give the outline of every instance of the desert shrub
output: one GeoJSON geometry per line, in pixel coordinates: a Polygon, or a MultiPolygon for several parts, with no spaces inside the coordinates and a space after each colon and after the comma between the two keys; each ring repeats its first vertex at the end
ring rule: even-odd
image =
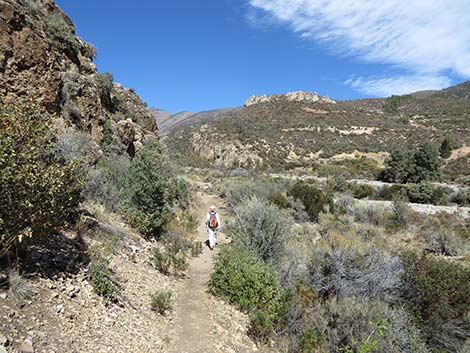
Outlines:
{"type": "Polygon", "coordinates": [[[398,184],[394,184],[394,185],[382,187],[379,192],[377,198],[383,200],[388,200],[403,199],[408,196],[407,195],[407,190],[406,186],[398,184]]]}
{"type": "Polygon", "coordinates": [[[171,311],[173,306],[172,301],[172,293],[170,292],[164,292],[160,291],[155,293],[151,295],[151,308],[152,310],[157,312],[162,315],[166,315],[167,312],[171,311]]]}
{"type": "Polygon", "coordinates": [[[238,306],[242,310],[248,312],[259,310],[271,317],[276,315],[282,295],[277,273],[272,270],[272,268],[261,261],[254,255],[246,251],[241,251],[235,248],[231,248],[222,252],[216,259],[213,272],[209,284],[210,290],[213,294],[223,298],[230,303],[238,306]]]}
{"type": "Polygon", "coordinates": [[[403,268],[400,257],[366,244],[344,243],[333,240],[322,249],[314,249],[309,267],[309,275],[311,283],[318,293],[324,296],[334,295],[339,297],[354,296],[358,298],[375,298],[390,301],[394,299],[399,295],[401,286],[401,276],[403,272],[403,268]]]}
{"type": "Polygon", "coordinates": [[[439,149],[440,157],[446,159],[450,157],[452,153],[452,139],[448,136],[446,136],[442,142],[439,149]]]}
{"type": "Polygon", "coordinates": [[[162,174],[162,158],[159,145],[153,141],[147,141],[132,161],[129,170],[124,186],[126,197],[126,201],[123,208],[128,221],[140,231],[145,236],[159,236],[166,217],[169,213],[170,207],[167,197],[167,180],[162,174]]]}
{"type": "Polygon", "coordinates": [[[358,222],[371,224],[377,226],[383,226],[388,222],[390,217],[390,213],[386,210],[382,208],[372,205],[361,205],[359,204],[354,207],[353,215],[355,220],[358,222]]]}
{"type": "Polygon", "coordinates": [[[274,335],[274,329],[272,321],[270,317],[261,311],[256,311],[255,313],[251,314],[249,318],[250,322],[247,334],[254,340],[265,344],[269,343],[270,338],[274,335]]]}
{"type": "Polygon", "coordinates": [[[393,202],[391,215],[390,216],[390,221],[392,226],[398,228],[405,228],[408,226],[411,210],[410,206],[404,201],[400,199],[395,199],[393,202]]]}
{"type": "Polygon", "coordinates": [[[20,275],[20,273],[15,270],[10,270],[8,277],[8,285],[9,291],[13,298],[18,302],[22,302],[31,298],[33,293],[28,284],[25,278],[20,275]]]}
{"type": "Polygon", "coordinates": [[[402,256],[405,267],[404,279],[406,284],[404,297],[409,310],[413,315],[418,325],[421,329],[428,344],[433,352],[447,351],[452,352],[459,352],[470,337],[470,319],[468,315],[470,305],[470,267],[441,258],[428,255],[422,256],[412,253],[406,253],[402,256]]]}
{"type": "Polygon", "coordinates": [[[445,190],[441,187],[436,187],[429,183],[423,182],[416,184],[411,184],[407,186],[407,195],[410,201],[411,202],[425,204],[441,204],[443,198],[445,194],[445,190]]]}
{"type": "Polygon", "coordinates": [[[53,148],[55,153],[69,162],[79,161],[89,165],[93,164],[98,159],[99,153],[98,147],[92,140],[89,134],[83,133],[72,128],[68,128],[58,136],[53,148]]]}
{"type": "Polygon", "coordinates": [[[414,328],[405,311],[401,309],[394,309],[384,302],[372,300],[360,300],[352,298],[335,299],[315,305],[309,318],[311,329],[323,338],[326,351],[333,353],[338,352],[358,352],[362,353],[371,352],[392,353],[396,352],[409,353],[423,353],[427,351],[419,336],[419,331],[414,328]]]}
{"type": "Polygon", "coordinates": [[[130,166],[130,161],[126,156],[118,155],[112,155],[108,157],[100,159],[100,160],[94,169],[90,170],[84,190],[84,195],[88,198],[96,201],[102,204],[112,211],[118,211],[126,200],[126,195],[124,191],[124,187],[127,180],[127,176],[130,166]]]}
{"type": "Polygon", "coordinates": [[[263,181],[240,180],[236,180],[225,183],[222,187],[223,191],[223,195],[228,201],[231,206],[235,206],[241,202],[253,196],[255,196],[261,199],[267,199],[273,194],[284,191],[286,188],[286,182],[282,181],[262,180],[263,181]]]}
{"type": "Polygon", "coordinates": [[[105,73],[99,73],[95,74],[94,78],[99,90],[101,103],[107,108],[111,109],[113,105],[112,102],[111,94],[114,88],[113,83],[113,77],[111,73],[107,72],[105,73]]]}
{"type": "Polygon", "coordinates": [[[269,201],[281,209],[285,209],[289,206],[288,203],[287,197],[282,193],[281,192],[277,192],[272,194],[268,197],[268,201],[269,201]]]}
{"type": "Polygon", "coordinates": [[[253,197],[235,209],[237,220],[238,235],[235,240],[246,249],[255,253],[258,258],[262,260],[274,263],[278,262],[284,251],[285,244],[289,236],[289,230],[292,223],[292,218],[289,213],[266,201],[253,197]]]}
{"type": "Polygon", "coordinates": [[[119,290],[112,278],[112,273],[109,267],[109,262],[103,259],[98,259],[91,264],[90,270],[90,274],[89,274],[92,287],[95,292],[96,293],[107,301],[112,302],[117,302],[119,298],[119,290]]]}
{"type": "Polygon", "coordinates": [[[406,103],[412,99],[412,95],[393,95],[388,98],[387,99],[384,106],[384,111],[388,113],[397,113],[399,108],[406,103]]]}
{"type": "Polygon", "coordinates": [[[425,251],[446,256],[464,256],[470,254],[470,245],[461,232],[463,224],[461,223],[455,223],[450,217],[438,216],[428,216],[419,233],[425,242],[425,251]]]}
{"type": "Polygon", "coordinates": [[[47,30],[49,34],[52,39],[52,45],[58,49],[62,51],[74,62],[78,62],[78,54],[80,50],[80,44],[73,32],[71,27],[67,23],[62,15],[58,13],[53,13],[45,17],[45,21],[47,30]]]}
{"type": "Polygon", "coordinates": [[[192,258],[193,257],[198,257],[203,252],[203,248],[202,243],[198,241],[194,241],[191,245],[190,249],[192,258]]]}
{"type": "Polygon", "coordinates": [[[0,254],[16,241],[28,236],[44,235],[64,225],[69,221],[73,221],[78,213],[78,206],[81,201],[81,193],[83,182],[78,163],[68,163],[53,153],[53,137],[50,132],[51,118],[44,114],[39,113],[39,108],[29,101],[19,101],[15,105],[1,106],[0,113],[0,254]]]}
{"type": "Polygon", "coordinates": [[[191,206],[192,200],[192,191],[190,182],[185,178],[181,177],[177,177],[170,180],[169,191],[171,195],[170,198],[176,201],[178,206],[183,209],[187,209],[191,206]]]}
{"type": "Polygon", "coordinates": [[[348,185],[348,189],[352,194],[354,197],[359,199],[370,198],[376,194],[376,189],[373,187],[369,185],[365,184],[359,184],[355,182],[352,183],[348,185]]]}
{"type": "Polygon", "coordinates": [[[161,273],[165,275],[169,275],[170,274],[171,264],[171,258],[168,254],[161,251],[157,248],[155,248],[152,252],[150,261],[155,268],[161,273]]]}
{"type": "Polygon", "coordinates": [[[322,336],[316,330],[307,327],[302,329],[296,338],[296,343],[295,348],[290,350],[294,353],[319,353],[324,352],[324,341],[322,336]]]}
{"type": "Polygon", "coordinates": [[[334,205],[332,196],[312,186],[306,184],[301,181],[290,188],[287,193],[289,197],[290,196],[301,201],[305,208],[305,210],[309,216],[311,221],[317,222],[319,213],[326,211],[327,207],[330,211],[334,211],[334,205]]]}
{"type": "Polygon", "coordinates": [[[470,206],[470,190],[466,189],[468,190],[459,190],[452,195],[450,201],[460,206],[470,206]]]}

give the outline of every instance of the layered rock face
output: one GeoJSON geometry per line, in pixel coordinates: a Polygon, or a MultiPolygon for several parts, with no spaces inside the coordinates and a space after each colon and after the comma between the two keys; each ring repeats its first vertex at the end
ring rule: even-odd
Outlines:
{"type": "Polygon", "coordinates": [[[98,73],[93,62],[96,51],[93,46],[76,36],[74,25],[68,16],[51,0],[0,0],[0,103],[10,102],[23,97],[28,97],[39,103],[44,110],[50,113],[55,113],[58,118],[56,124],[59,130],[70,126],[89,133],[97,144],[101,144],[106,133],[113,135],[124,150],[133,153],[139,146],[145,137],[158,138],[156,123],[152,113],[134,92],[112,82],[112,75],[98,73]]]}
{"type": "Polygon", "coordinates": [[[324,96],[320,96],[315,92],[295,91],[284,94],[269,95],[252,96],[248,98],[244,105],[246,107],[257,104],[282,100],[293,102],[305,102],[312,103],[316,102],[333,104],[337,102],[328,97],[324,96]]]}

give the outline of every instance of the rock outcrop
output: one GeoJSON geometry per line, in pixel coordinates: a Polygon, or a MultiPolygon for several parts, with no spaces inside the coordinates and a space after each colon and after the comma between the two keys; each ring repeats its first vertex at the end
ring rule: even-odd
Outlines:
{"type": "Polygon", "coordinates": [[[60,122],[55,125],[63,128],[72,127],[88,133],[98,145],[102,144],[106,134],[110,134],[117,139],[122,138],[118,143],[121,148],[131,152],[137,150],[141,141],[129,138],[133,136],[137,138],[146,137],[158,138],[156,122],[151,111],[147,109],[145,103],[131,90],[114,83],[110,74],[98,73],[93,62],[96,51],[94,47],[77,36],[71,19],[51,0],[0,0],[0,103],[13,102],[19,98],[28,97],[36,102],[47,112],[55,115],[60,122]],[[130,121],[134,132],[122,133],[122,126],[130,121]]]}
{"type": "Polygon", "coordinates": [[[257,104],[277,101],[284,100],[292,102],[305,102],[312,103],[316,102],[333,104],[337,102],[326,96],[320,96],[315,92],[298,91],[294,91],[286,94],[266,95],[258,95],[252,96],[248,98],[244,105],[246,107],[257,104]]]}

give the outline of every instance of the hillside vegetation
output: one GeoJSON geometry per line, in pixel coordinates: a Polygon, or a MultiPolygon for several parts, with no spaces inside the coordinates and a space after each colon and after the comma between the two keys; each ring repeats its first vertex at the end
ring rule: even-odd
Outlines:
{"type": "MultiPolygon", "coordinates": [[[[439,145],[448,135],[460,146],[470,144],[470,129],[469,125],[470,101],[463,92],[468,92],[468,83],[422,97],[414,95],[401,97],[395,96],[385,99],[370,99],[350,101],[339,101],[335,104],[301,102],[282,100],[252,105],[204,123],[198,123],[172,133],[165,140],[170,153],[184,164],[195,166],[221,166],[234,169],[238,167],[277,171],[295,168],[310,168],[324,164],[369,164],[371,169],[380,168],[388,153],[415,149],[421,142],[431,141],[439,145]]],[[[445,169],[449,179],[456,180],[468,174],[469,162],[468,154],[446,161],[445,169]]]]}

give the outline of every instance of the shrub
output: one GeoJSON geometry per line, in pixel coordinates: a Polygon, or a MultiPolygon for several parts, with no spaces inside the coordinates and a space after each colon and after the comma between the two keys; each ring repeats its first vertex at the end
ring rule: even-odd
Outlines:
{"type": "Polygon", "coordinates": [[[113,105],[112,102],[111,94],[114,88],[113,81],[113,77],[111,73],[108,72],[104,73],[97,73],[94,78],[99,90],[101,103],[108,109],[111,110],[113,105]]]}
{"type": "Polygon", "coordinates": [[[256,196],[257,198],[266,200],[273,194],[284,191],[286,188],[286,182],[280,181],[265,180],[257,181],[242,181],[239,180],[226,183],[223,186],[223,195],[228,201],[231,206],[234,207],[238,204],[248,199],[253,196],[256,196]]]}
{"type": "Polygon", "coordinates": [[[131,163],[124,187],[127,198],[124,207],[124,211],[129,222],[136,227],[147,237],[160,235],[162,226],[169,211],[169,203],[167,199],[167,180],[162,174],[162,158],[159,145],[153,141],[147,141],[144,146],[137,154],[131,163]]]}
{"type": "Polygon", "coordinates": [[[411,202],[425,204],[440,204],[444,196],[445,192],[443,188],[439,187],[434,187],[431,183],[422,182],[417,184],[412,184],[407,187],[407,194],[410,201],[411,202]]]}
{"type": "Polygon", "coordinates": [[[154,248],[151,255],[151,260],[150,260],[153,266],[161,273],[165,275],[169,275],[170,274],[171,262],[171,258],[168,254],[161,252],[158,248],[154,248]]]}
{"type": "Polygon", "coordinates": [[[87,198],[92,199],[102,204],[112,211],[116,211],[120,209],[126,200],[126,195],[124,191],[124,188],[128,171],[131,163],[127,157],[118,155],[111,155],[111,156],[101,159],[96,166],[96,167],[89,172],[87,181],[84,190],[84,194],[87,198]]]}
{"type": "Polygon", "coordinates": [[[288,206],[288,202],[287,198],[284,194],[280,192],[277,192],[272,194],[268,197],[268,201],[275,205],[281,209],[286,209],[288,206]]]}
{"type": "Polygon", "coordinates": [[[392,308],[388,305],[380,301],[360,300],[352,298],[345,298],[341,299],[335,299],[322,303],[316,303],[309,318],[311,328],[324,338],[325,351],[332,352],[369,352],[392,353],[396,352],[407,353],[423,353],[427,351],[419,336],[419,332],[413,326],[404,310],[392,308]]]}
{"type": "Polygon", "coordinates": [[[356,198],[360,199],[369,198],[375,195],[377,190],[373,187],[369,185],[365,184],[359,184],[355,182],[354,182],[348,185],[349,192],[350,191],[351,191],[353,196],[356,198]]]}
{"type": "Polygon", "coordinates": [[[191,245],[191,256],[194,257],[198,257],[203,252],[203,248],[202,243],[198,241],[194,241],[191,245]]]}
{"type": "Polygon", "coordinates": [[[287,241],[292,220],[291,216],[285,211],[266,201],[253,197],[242,205],[238,206],[235,210],[237,217],[238,236],[235,240],[246,249],[255,253],[258,258],[265,261],[276,263],[283,254],[286,241],[287,241]]]}
{"type": "Polygon", "coordinates": [[[288,190],[287,194],[301,201],[305,208],[305,210],[309,216],[311,221],[317,222],[318,218],[318,214],[323,211],[328,207],[330,211],[334,211],[334,205],[332,196],[312,186],[306,184],[300,181],[288,190]]]}
{"type": "Polygon", "coordinates": [[[90,278],[92,286],[94,290],[99,296],[103,297],[106,301],[113,302],[117,302],[119,295],[119,290],[117,286],[112,279],[112,274],[108,266],[109,266],[108,262],[104,259],[100,259],[92,263],[90,270],[90,278]]]}
{"type": "Polygon", "coordinates": [[[13,105],[0,107],[0,254],[16,241],[28,236],[44,235],[75,219],[78,213],[78,206],[81,201],[81,192],[83,183],[78,163],[68,163],[52,153],[53,139],[49,129],[51,122],[51,117],[40,113],[36,105],[29,101],[20,101],[13,105]]]}
{"type": "Polygon", "coordinates": [[[399,228],[406,228],[408,224],[411,211],[411,207],[407,203],[400,199],[395,199],[393,202],[391,215],[390,220],[392,226],[399,228]]]}
{"type": "Polygon", "coordinates": [[[151,308],[152,310],[157,312],[162,315],[166,315],[166,313],[172,310],[172,293],[170,292],[157,292],[151,295],[151,308]]]}
{"type": "Polygon", "coordinates": [[[412,95],[391,95],[386,101],[384,107],[384,111],[388,113],[397,113],[399,108],[404,104],[412,99],[412,95]]]}
{"type": "Polygon", "coordinates": [[[224,251],[217,257],[209,284],[210,290],[213,294],[223,298],[230,303],[238,306],[242,310],[248,312],[259,310],[263,312],[270,317],[274,317],[277,313],[281,296],[281,290],[277,274],[267,265],[258,259],[251,253],[245,251],[241,251],[232,248],[224,251]]]}
{"type": "Polygon", "coordinates": [[[396,183],[406,183],[415,172],[416,166],[415,158],[414,157],[414,153],[410,152],[397,151],[393,151],[390,156],[386,163],[386,168],[381,172],[380,179],[387,182],[396,183]]]}
{"type": "Polygon", "coordinates": [[[453,147],[452,149],[453,140],[448,136],[446,136],[442,142],[439,149],[440,156],[445,159],[449,158],[451,156],[453,147]]]}
{"type": "Polygon", "coordinates": [[[378,198],[382,200],[388,200],[403,199],[407,197],[407,190],[406,186],[398,184],[397,184],[389,186],[385,186],[379,191],[378,198]]]}
{"type": "Polygon", "coordinates": [[[261,311],[256,311],[254,314],[250,315],[250,323],[247,334],[254,340],[262,343],[267,344],[272,336],[274,332],[273,324],[271,318],[267,315],[261,311]]]}
{"type": "Polygon", "coordinates": [[[53,148],[55,153],[69,162],[83,162],[88,165],[94,164],[98,158],[99,152],[98,146],[93,142],[89,134],[84,133],[68,127],[63,133],[58,136],[53,148]]]}
{"type": "Polygon", "coordinates": [[[423,142],[420,146],[414,157],[416,165],[415,172],[411,176],[410,181],[417,183],[424,181],[430,181],[435,179],[438,177],[438,173],[441,163],[439,159],[439,153],[436,147],[432,143],[428,142],[423,142]]]}
{"type": "Polygon", "coordinates": [[[52,13],[45,18],[46,27],[48,32],[52,39],[53,46],[62,51],[74,62],[77,63],[78,61],[78,55],[80,48],[80,44],[73,32],[71,27],[67,24],[64,18],[61,14],[57,13],[52,13]]]}
{"type": "Polygon", "coordinates": [[[414,316],[424,335],[430,348],[435,352],[448,351],[457,352],[461,350],[466,342],[470,337],[470,323],[468,315],[470,307],[470,268],[464,265],[433,256],[422,256],[412,253],[405,253],[402,258],[405,265],[405,272],[404,279],[406,284],[404,296],[409,310],[414,316]]]}
{"type": "Polygon", "coordinates": [[[19,302],[23,302],[23,301],[31,298],[33,294],[32,290],[29,287],[26,280],[15,270],[10,270],[8,277],[8,283],[9,291],[14,299],[19,302]]]}
{"type": "Polygon", "coordinates": [[[295,350],[296,353],[319,353],[324,352],[323,338],[317,331],[310,328],[303,328],[297,338],[298,344],[295,350]]]}

